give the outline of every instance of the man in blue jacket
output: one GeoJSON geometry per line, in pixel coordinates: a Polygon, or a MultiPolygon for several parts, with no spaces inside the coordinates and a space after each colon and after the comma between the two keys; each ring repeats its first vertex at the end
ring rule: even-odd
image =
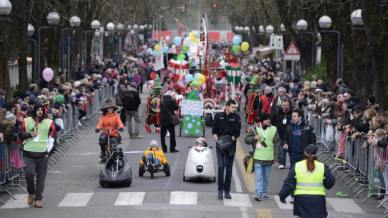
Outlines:
{"type": "Polygon", "coordinates": [[[304,159],[304,152],[308,144],[316,144],[316,136],[313,127],[307,124],[302,120],[303,116],[303,112],[298,108],[295,108],[292,113],[292,119],[291,123],[287,126],[285,134],[285,143],[283,146],[284,149],[288,151],[290,157],[291,167],[295,165],[295,163],[304,159]]]}

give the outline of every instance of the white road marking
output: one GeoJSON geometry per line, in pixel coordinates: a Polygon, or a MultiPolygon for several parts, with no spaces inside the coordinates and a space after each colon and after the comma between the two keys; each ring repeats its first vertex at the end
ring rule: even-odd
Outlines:
{"type": "Polygon", "coordinates": [[[223,200],[224,206],[235,207],[252,207],[252,204],[249,198],[249,195],[247,194],[235,193],[231,193],[232,199],[225,199],[223,200]]]}
{"type": "Polygon", "coordinates": [[[142,205],[144,200],[145,192],[120,192],[114,204],[116,206],[135,205],[142,205]]]}
{"type": "Polygon", "coordinates": [[[13,196],[17,199],[10,198],[2,207],[1,205],[1,209],[19,208],[27,208],[30,206],[27,203],[27,194],[16,194],[13,196]]]}
{"type": "Polygon", "coordinates": [[[190,192],[176,191],[172,191],[170,194],[170,204],[175,205],[197,205],[198,201],[197,192],[190,192]]]}
{"type": "Polygon", "coordinates": [[[280,209],[293,209],[293,204],[290,203],[291,198],[289,195],[286,199],[286,204],[282,203],[280,200],[279,196],[277,195],[273,197],[275,201],[280,209]]]}
{"type": "Polygon", "coordinates": [[[235,185],[236,189],[236,192],[241,193],[243,191],[242,188],[241,181],[239,176],[237,172],[236,165],[237,164],[233,164],[232,175],[235,185]]]}
{"type": "Polygon", "coordinates": [[[59,204],[58,207],[83,207],[87,206],[88,203],[94,193],[68,193],[64,198],[59,204]]]}
{"type": "Polygon", "coordinates": [[[48,173],[55,174],[63,174],[66,172],[64,171],[48,171],[48,173]]]}
{"type": "Polygon", "coordinates": [[[326,199],[336,212],[353,213],[364,214],[365,212],[355,203],[353,199],[349,199],[333,198],[326,198],[326,199]]]}
{"type": "Polygon", "coordinates": [[[128,154],[141,154],[145,152],[143,151],[126,151],[123,153],[128,154]]]}

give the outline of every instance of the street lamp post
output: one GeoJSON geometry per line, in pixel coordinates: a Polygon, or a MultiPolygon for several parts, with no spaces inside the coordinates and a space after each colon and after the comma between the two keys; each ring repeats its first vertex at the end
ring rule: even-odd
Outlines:
{"type": "Polygon", "coordinates": [[[33,57],[33,74],[31,75],[36,75],[39,71],[37,67],[37,56],[38,45],[36,40],[32,38],[33,34],[34,34],[35,30],[34,26],[32,24],[28,24],[27,32],[29,37],[28,41],[29,40],[33,45],[34,54],[33,57]]]}
{"type": "Polygon", "coordinates": [[[311,60],[312,58],[311,67],[314,68],[314,41],[314,33],[312,32],[307,31],[308,24],[306,20],[302,19],[301,19],[297,22],[296,27],[299,33],[306,34],[307,34],[311,35],[312,43],[311,60]]]}
{"type": "Polygon", "coordinates": [[[122,33],[125,29],[124,25],[122,23],[118,23],[116,27],[117,31],[117,36],[118,46],[115,57],[116,55],[115,61],[116,63],[121,61],[122,45],[122,33]]]}
{"type": "MultiPolygon", "coordinates": [[[[87,38],[89,33],[93,33],[95,37],[97,31],[99,35],[100,32],[98,30],[99,29],[101,25],[99,21],[97,20],[93,20],[90,25],[91,30],[87,30],[83,31],[83,42],[84,40],[83,47],[83,62],[82,66],[84,71],[88,65],[87,60],[88,60],[87,55],[88,57],[87,46],[87,38]]],[[[100,35],[97,36],[97,37],[98,38],[100,35]]]]}
{"type": "Polygon", "coordinates": [[[319,25],[322,30],[319,31],[322,33],[332,33],[336,34],[337,38],[337,79],[342,77],[341,66],[341,46],[340,42],[341,38],[340,32],[335,30],[329,30],[332,24],[332,20],[329,16],[325,15],[319,18],[319,25]]]}
{"type": "MultiPolygon", "coordinates": [[[[0,29],[0,50],[2,51],[0,55],[0,67],[0,71],[2,70],[5,72],[0,72],[0,88],[2,88],[6,90],[7,94],[7,96],[11,96],[10,76],[8,71],[8,56],[5,44],[5,34],[4,29],[2,26],[0,29]]],[[[8,0],[0,0],[0,23],[6,22],[10,20],[7,16],[11,13],[12,9],[12,5],[10,1],[8,0]]]]}
{"type": "Polygon", "coordinates": [[[35,79],[36,83],[40,81],[41,61],[41,45],[42,47],[41,40],[41,30],[46,29],[55,29],[56,27],[56,25],[58,25],[60,21],[60,17],[58,13],[56,12],[50,12],[47,17],[47,21],[49,25],[50,26],[43,26],[39,27],[38,32],[38,55],[38,72],[36,72],[35,79]]]}
{"type": "Polygon", "coordinates": [[[109,42],[110,46],[110,58],[112,58],[113,48],[114,38],[113,33],[114,35],[115,25],[113,22],[109,22],[106,26],[107,31],[109,31],[106,33],[110,34],[109,40],[110,44],[109,42]]]}
{"type": "MultiPolygon", "coordinates": [[[[62,45],[60,46],[62,47],[61,52],[61,59],[63,58],[64,54],[64,42],[63,40],[65,32],[70,31],[74,31],[75,29],[76,28],[80,26],[81,22],[80,18],[77,16],[72,16],[69,21],[69,23],[71,27],[65,28],[62,29],[61,34],[62,45]]],[[[71,66],[71,44],[72,38],[71,36],[67,36],[67,57],[66,76],[67,81],[69,78],[69,74],[71,66]]],[[[64,73],[64,64],[62,59],[61,64],[61,73],[64,73]]]]}

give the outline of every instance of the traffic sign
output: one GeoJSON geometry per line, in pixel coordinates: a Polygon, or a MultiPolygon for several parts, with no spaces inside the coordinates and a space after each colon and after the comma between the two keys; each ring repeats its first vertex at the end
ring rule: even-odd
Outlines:
{"type": "Polygon", "coordinates": [[[294,42],[291,42],[285,52],[285,60],[298,61],[300,60],[300,52],[298,48],[294,42]]]}
{"type": "Polygon", "coordinates": [[[284,46],[283,45],[283,36],[281,35],[276,35],[272,34],[271,36],[270,43],[270,48],[277,50],[283,50],[284,46]]]}

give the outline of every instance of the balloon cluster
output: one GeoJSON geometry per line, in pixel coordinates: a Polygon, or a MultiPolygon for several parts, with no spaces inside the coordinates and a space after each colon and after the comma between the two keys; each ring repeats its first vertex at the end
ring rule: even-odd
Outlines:
{"type": "Polygon", "coordinates": [[[168,53],[169,49],[168,45],[164,45],[164,46],[160,44],[155,44],[153,48],[154,49],[150,48],[147,49],[147,53],[151,55],[157,57],[155,56],[159,56],[163,53],[168,53]]]}
{"type": "Polygon", "coordinates": [[[188,36],[184,38],[178,36],[173,39],[173,42],[175,46],[183,48],[181,49],[182,53],[186,53],[185,54],[189,52],[191,46],[199,43],[199,35],[197,31],[191,31],[188,36]]]}
{"type": "Polygon", "coordinates": [[[241,52],[247,52],[249,49],[249,43],[247,42],[242,42],[241,36],[237,35],[235,35],[232,40],[232,49],[233,53],[237,55],[238,54],[241,52]]]}
{"type": "Polygon", "coordinates": [[[191,87],[198,87],[206,83],[206,78],[203,74],[199,73],[196,73],[193,77],[193,75],[189,73],[185,75],[184,82],[187,84],[191,83],[190,84],[191,87]]]}

